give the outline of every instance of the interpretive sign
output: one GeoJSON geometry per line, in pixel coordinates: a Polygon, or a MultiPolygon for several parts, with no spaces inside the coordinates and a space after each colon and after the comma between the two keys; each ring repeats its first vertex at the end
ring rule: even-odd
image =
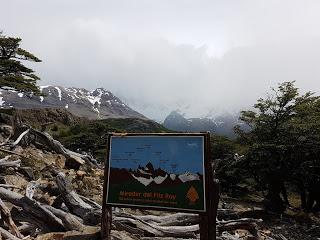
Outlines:
{"type": "Polygon", "coordinates": [[[201,212],[206,212],[205,169],[205,156],[206,146],[204,134],[200,134],[150,135],[146,134],[136,135],[112,135],[109,139],[109,147],[107,171],[106,204],[117,206],[141,207],[184,211],[201,212]]]}
{"type": "Polygon", "coordinates": [[[169,211],[170,210],[181,212],[194,212],[199,214],[199,226],[200,240],[216,240],[216,221],[219,198],[219,182],[214,177],[212,166],[210,162],[210,133],[153,133],[147,134],[131,133],[117,134],[111,133],[108,138],[108,151],[104,173],[105,177],[104,181],[102,211],[101,220],[101,238],[104,240],[111,240],[112,214],[112,206],[135,208],[146,208],[169,211]]]}

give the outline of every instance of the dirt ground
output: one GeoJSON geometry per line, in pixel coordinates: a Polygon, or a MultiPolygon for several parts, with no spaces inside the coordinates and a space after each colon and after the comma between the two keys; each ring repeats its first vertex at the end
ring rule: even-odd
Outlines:
{"type": "Polygon", "coordinates": [[[240,200],[222,196],[221,199],[220,204],[224,206],[225,208],[229,208],[241,212],[255,210],[256,212],[250,217],[260,218],[264,221],[259,226],[263,239],[268,239],[268,237],[278,240],[320,240],[320,213],[306,213],[297,208],[292,207],[282,214],[278,214],[269,212],[268,213],[262,210],[262,204],[257,201],[240,200]]]}

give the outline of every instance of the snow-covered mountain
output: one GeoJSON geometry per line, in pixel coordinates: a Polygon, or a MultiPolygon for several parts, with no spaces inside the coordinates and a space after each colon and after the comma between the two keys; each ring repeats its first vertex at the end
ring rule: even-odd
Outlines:
{"type": "Polygon", "coordinates": [[[67,88],[59,86],[42,86],[40,88],[44,96],[38,96],[25,94],[10,90],[0,90],[0,108],[5,108],[12,107],[20,109],[43,108],[64,108],[77,116],[86,117],[90,119],[121,118],[141,118],[145,119],[146,117],[132,109],[109,91],[102,88],[98,88],[92,91],[81,88],[67,88]]]}
{"type": "Polygon", "coordinates": [[[201,132],[208,131],[216,134],[233,138],[235,135],[233,130],[234,126],[243,124],[238,119],[238,115],[226,114],[227,113],[213,117],[208,116],[200,118],[188,118],[184,117],[184,115],[177,111],[172,111],[166,118],[163,124],[166,128],[177,131],[188,132],[201,132]]]}
{"type": "Polygon", "coordinates": [[[150,162],[144,167],[139,166],[137,170],[131,170],[130,173],[133,178],[145,186],[147,186],[151,184],[160,185],[170,185],[189,182],[190,181],[201,181],[202,176],[199,175],[199,174],[187,172],[182,174],[167,173],[166,171],[160,168],[156,169],[155,170],[153,166],[150,162]]]}

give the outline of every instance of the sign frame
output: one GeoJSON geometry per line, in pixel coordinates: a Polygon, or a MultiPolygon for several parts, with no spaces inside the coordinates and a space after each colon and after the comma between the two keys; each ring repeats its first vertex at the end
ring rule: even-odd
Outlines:
{"type": "Polygon", "coordinates": [[[108,133],[108,143],[107,154],[105,162],[104,174],[103,195],[101,225],[101,236],[103,240],[110,240],[111,238],[110,231],[111,233],[112,211],[112,207],[119,207],[137,209],[157,210],[160,211],[176,212],[195,213],[200,215],[200,240],[216,240],[216,220],[219,198],[219,184],[218,180],[214,178],[213,170],[211,162],[210,149],[210,132],[202,132],[200,133],[108,133]],[[204,170],[203,174],[204,196],[204,211],[185,209],[160,207],[154,206],[129,205],[107,203],[107,193],[109,184],[110,152],[110,141],[112,136],[126,137],[127,136],[198,136],[203,137],[203,158],[204,170]]]}
{"type": "Polygon", "coordinates": [[[106,194],[107,194],[106,199],[107,200],[106,204],[112,206],[125,207],[134,208],[155,209],[153,210],[168,211],[186,212],[195,213],[202,213],[206,212],[206,193],[205,189],[206,181],[205,182],[206,176],[205,165],[206,145],[205,134],[181,134],[177,135],[169,134],[171,135],[157,134],[158,135],[150,134],[138,134],[140,135],[132,134],[126,134],[125,136],[121,135],[111,134],[109,142],[109,149],[111,149],[112,143],[112,138],[115,137],[153,137],[175,137],[190,138],[194,137],[201,138],[202,147],[201,151],[202,155],[202,175],[203,173],[202,182],[202,187],[203,193],[201,197],[203,208],[198,210],[194,209],[184,209],[180,207],[168,207],[164,206],[164,207],[145,204],[146,205],[142,205],[131,203],[133,204],[127,203],[116,203],[108,201],[110,186],[110,176],[111,160],[111,156],[109,151],[108,161],[108,165],[105,166],[108,168],[108,175],[107,184],[106,189],[107,187],[106,194]]]}

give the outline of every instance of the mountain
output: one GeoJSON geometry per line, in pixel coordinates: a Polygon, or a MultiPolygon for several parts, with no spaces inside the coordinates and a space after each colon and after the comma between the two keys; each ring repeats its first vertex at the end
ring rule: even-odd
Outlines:
{"type": "Polygon", "coordinates": [[[13,107],[19,109],[55,108],[63,108],[77,116],[84,117],[91,119],[122,118],[135,118],[146,119],[146,117],[130,108],[117,97],[110,92],[102,88],[98,88],[92,91],[81,88],[67,88],[59,86],[42,86],[40,88],[44,96],[38,96],[20,93],[10,90],[0,90],[0,108],[8,108],[13,107]]]}
{"type": "Polygon", "coordinates": [[[150,161],[145,167],[140,166],[135,170],[130,169],[130,170],[114,168],[111,168],[110,173],[112,176],[116,176],[112,183],[118,183],[120,180],[125,181],[131,180],[129,181],[135,180],[145,186],[153,185],[154,186],[166,186],[175,185],[181,183],[191,182],[196,181],[202,181],[203,176],[199,174],[196,174],[188,172],[181,174],[168,173],[164,170],[160,168],[155,169],[150,161]]]}
{"type": "Polygon", "coordinates": [[[238,115],[224,114],[214,118],[205,117],[203,118],[185,118],[182,114],[177,111],[172,111],[166,118],[163,123],[166,128],[177,131],[186,132],[207,132],[205,131],[213,132],[218,135],[230,137],[234,139],[235,135],[233,131],[233,127],[238,124],[242,124],[238,120],[238,115]]]}
{"type": "Polygon", "coordinates": [[[177,111],[172,111],[165,119],[163,124],[166,128],[171,129],[176,131],[189,132],[195,132],[208,131],[213,132],[216,126],[216,125],[211,119],[207,118],[191,118],[187,119],[181,114],[177,111]]]}
{"type": "Polygon", "coordinates": [[[131,169],[131,174],[133,178],[137,180],[141,183],[146,186],[151,184],[156,185],[173,185],[181,183],[196,181],[202,181],[202,175],[197,174],[188,172],[181,174],[168,173],[168,172],[160,168],[154,169],[153,165],[150,162],[144,167],[139,166],[137,170],[136,171],[132,170],[131,169]]]}

